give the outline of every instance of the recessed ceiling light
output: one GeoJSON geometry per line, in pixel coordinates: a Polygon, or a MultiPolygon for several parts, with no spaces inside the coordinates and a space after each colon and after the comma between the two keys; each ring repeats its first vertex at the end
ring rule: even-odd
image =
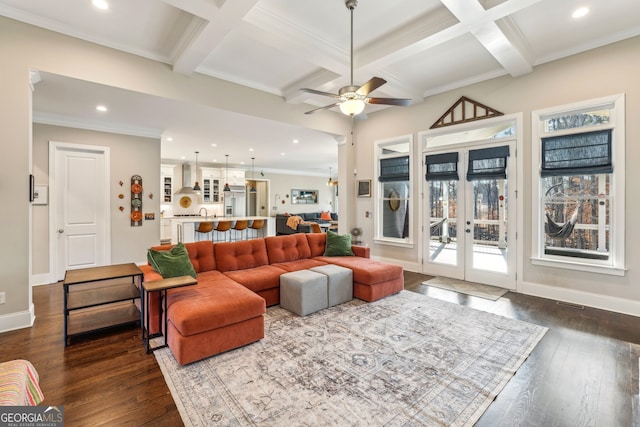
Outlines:
{"type": "Polygon", "coordinates": [[[213,147],[217,147],[217,144],[216,143],[212,143],[211,146],[213,147]]]}
{"type": "Polygon", "coordinates": [[[181,156],[181,159],[184,160],[187,158],[185,156],[181,156]]]}
{"type": "Polygon", "coordinates": [[[103,10],[107,10],[109,9],[109,5],[107,1],[105,0],[92,0],[92,4],[97,8],[103,10]]]}
{"type": "Polygon", "coordinates": [[[98,105],[97,107],[96,105],[96,110],[100,112],[104,112],[108,111],[107,107],[103,105],[98,105]]]}
{"type": "Polygon", "coordinates": [[[295,139],[293,141],[294,145],[295,144],[299,143],[299,140],[295,139]]]}
{"type": "Polygon", "coordinates": [[[587,15],[590,11],[591,10],[587,7],[580,7],[573,12],[572,17],[572,18],[576,19],[581,18],[587,15]]]}
{"type": "Polygon", "coordinates": [[[166,141],[171,142],[173,141],[173,138],[172,137],[168,137],[167,136],[166,141]]]}
{"type": "Polygon", "coordinates": [[[244,165],[244,161],[241,161],[240,164],[243,165],[244,165]]]}
{"type": "Polygon", "coordinates": [[[255,150],[253,148],[249,148],[249,151],[252,152],[255,150]]]}
{"type": "Polygon", "coordinates": [[[283,152],[282,151],[281,156],[285,156],[285,153],[283,152]]]}

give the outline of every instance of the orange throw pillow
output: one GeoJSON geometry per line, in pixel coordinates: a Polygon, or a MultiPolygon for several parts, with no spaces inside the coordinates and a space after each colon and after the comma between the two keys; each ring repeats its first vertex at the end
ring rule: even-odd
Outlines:
{"type": "Polygon", "coordinates": [[[326,212],[322,211],[320,217],[320,219],[325,220],[332,220],[332,218],[329,212],[328,211],[326,212]]]}

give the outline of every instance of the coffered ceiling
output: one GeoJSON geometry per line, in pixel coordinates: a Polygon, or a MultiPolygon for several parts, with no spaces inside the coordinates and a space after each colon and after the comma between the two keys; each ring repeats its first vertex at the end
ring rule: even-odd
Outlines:
{"type": "MultiPolygon", "coordinates": [[[[201,73],[283,97],[283,102],[308,104],[309,109],[333,103],[332,98],[301,92],[303,87],[334,93],[350,82],[349,62],[350,17],[343,0],[108,0],[108,10],[96,9],[89,0],[0,0],[0,14],[14,19],[168,64],[177,74],[201,73]]],[[[531,72],[535,66],[640,34],[640,0],[359,0],[354,13],[354,84],[359,85],[376,75],[389,82],[373,92],[372,96],[412,99],[415,105],[431,95],[503,75],[517,77],[531,72]],[[589,13],[581,18],[572,18],[572,13],[580,7],[589,7],[589,13]]],[[[265,146],[273,147],[271,159],[255,151],[256,160],[262,158],[264,167],[297,169],[302,166],[292,153],[292,140],[313,140],[308,149],[319,149],[312,168],[325,170],[336,162],[336,141],[334,136],[228,112],[223,115],[226,123],[244,123],[224,130],[225,141],[235,141],[230,158],[251,159],[246,154],[256,135],[245,134],[248,129],[258,129],[265,146]]],[[[180,135],[180,142],[169,143],[163,138],[163,157],[178,158],[211,143],[210,111],[166,101],[164,120],[149,120],[141,112],[124,111],[111,123],[165,136],[180,135]],[[191,112],[169,120],[173,108],[191,112]],[[197,117],[199,125],[187,121],[187,117],[197,117]]],[[[46,74],[42,79],[43,89],[35,92],[34,109],[46,122],[56,119],[80,122],[89,119],[76,102],[91,96],[92,90],[104,90],[90,85],[78,90],[78,97],[66,97],[63,108],[48,99],[65,85],[68,91],[77,82],[46,74]]],[[[403,108],[367,105],[365,113],[371,114],[382,108],[403,108]]],[[[336,107],[316,114],[340,114],[336,107]]],[[[120,92],[119,96],[145,96],[120,92]]]]}

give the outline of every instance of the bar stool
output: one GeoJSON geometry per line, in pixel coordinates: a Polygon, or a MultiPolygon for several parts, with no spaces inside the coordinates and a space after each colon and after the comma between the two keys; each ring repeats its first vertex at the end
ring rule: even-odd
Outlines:
{"type": "Polygon", "coordinates": [[[212,237],[210,237],[211,241],[213,236],[212,232],[214,229],[214,223],[212,222],[200,222],[197,229],[195,230],[196,234],[196,240],[200,241],[201,239],[200,238],[202,234],[208,234],[212,237]]]}
{"type": "Polygon", "coordinates": [[[255,237],[256,238],[258,238],[258,232],[262,233],[261,234],[261,237],[264,237],[264,231],[263,226],[264,228],[265,220],[263,219],[256,219],[254,220],[253,220],[251,225],[250,227],[253,231],[254,229],[255,237]]]}
{"type": "Polygon", "coordinates": [[[221,233],[224,237],[224,234],[228,232],[231,228],[232,222],[230,221],[219,221],[216,226],[214,230],[216,232],[216,236],[218,237],[215,241],[227,240],[225,239],[227,238],[220,239],[221,233]]]}
{"type": "Polygon", "coordinates": [[[247,230],[248,226],[248,220],[237,220],[232,228],[235,232],[234,234],[236,238],[231,240],[243,240],[242,237],[242,232],[247,230]],[[237,238],[238,234],[239,231],[240,235],[240,239],[237,238]]]}

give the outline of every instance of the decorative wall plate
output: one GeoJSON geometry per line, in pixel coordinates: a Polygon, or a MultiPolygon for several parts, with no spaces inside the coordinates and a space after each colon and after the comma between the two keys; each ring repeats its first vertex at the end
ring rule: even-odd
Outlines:
{"type": "Polygon", "coordinates": [[[391,190],[389,194],[389,206],[392,211],[396,211],[398,210],[400,206],[400,202],[399,195],[395,190],[391,190]]]}
{"type": "Polygon", "coordinates": [[[192,202],[190,197],[186,196],[184,196],[180,198],[179,203],[182,208],[186,208],[190,207],[192,202]]]}
{"type": "Polygon", "coordinates": [[[133,175],[131,178],[131,212],[130,216],[131,220],[131,226],[142,226],[143,215],[142,212],[142,198],[143,194],[142,177],[138,175],[133,175]]]}

